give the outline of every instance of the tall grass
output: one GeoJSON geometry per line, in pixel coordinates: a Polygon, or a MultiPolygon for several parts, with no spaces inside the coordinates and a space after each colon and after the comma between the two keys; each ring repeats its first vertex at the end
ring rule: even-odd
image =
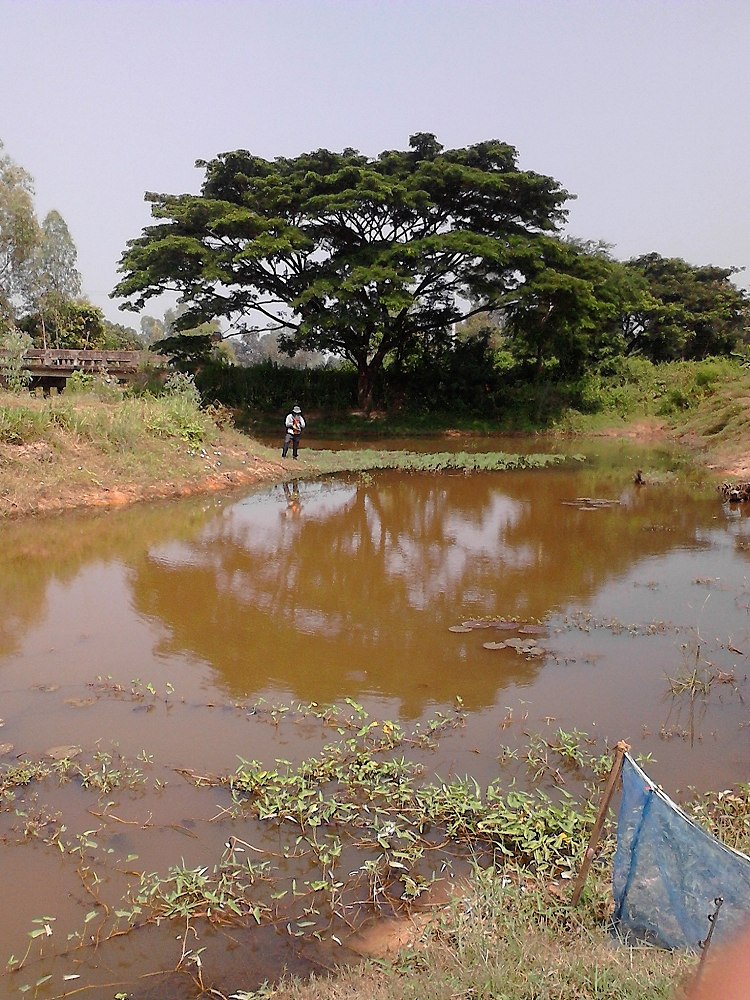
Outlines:
{"type": "Polygon", "coordinates": [[[51,416],[49,410],[21,402],[18,397],[5,394],[4,399],[0,395],[0,443],[22,444],[43,438],[48,432],[51,425],[51,416]]]}
{"type": "Polygon", "coordinates": [[[0,443],[23,444],[52,436],[56,430],[89,442],[105,451],[139,448],[151,438],[171,438],[197,445],[209,439],[216,428],[209,414],[203,412],[193,400],[184,394],[165,395],[160,397],[146,396],[137,398],[118,396],[116,400],[105,402],[88,394],[79,392],[68,397],[64,395],[46,400],[16,396],[0,399],[0,443]]]}

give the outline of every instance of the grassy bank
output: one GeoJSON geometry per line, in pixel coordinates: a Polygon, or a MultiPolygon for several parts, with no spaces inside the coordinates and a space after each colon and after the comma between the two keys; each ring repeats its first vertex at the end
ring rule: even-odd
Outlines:
{"type": "Polygon", "coordinates": [[[120,394],[102,399],[92,391],[42,399],[23,394],[0,393],[0,516],[59,510],[79,506],[119,505],[141,499],[177,496],[226,489],[233,485],[276,480],[284,474],[278,455],[231,428],[219,412],[202,410],[187,392],[158,397],[131,398],[120,394]]]}
{"type": "Polygon", "coordinates": [[[677,362],[656,366],[642,359],[623,360],[606,378],[599,374],[588,375],[582,390],[582,406],[567,409],[556,423],[556,429],[568,433],[589,433],[607,430],[627,430],[629,425],[655,424],[695,454],[697,460],[723,474],[738,477],[750,477],[750,369],[743,361],[722,358],[696,362],[677,362]]]}
{"type": "Polygon", "coordinates": [[[673,998],[680,984],[688,980],[697,965],[695,957],[653,949],[618,946],[601,920],[593,919],[589,908],[573,911],[555,896],[544,882],[529,877],[517,882],[492,869],[478,870],[466,897],[433,916],[421,929],[416,921],[413,939],[400,955],[384,960],[371,960],[333,979],[289,980],[264,993],[250,993],[247,997],[272,996],[280,1000],[433,1000],[453,1000],[457,997],[475,1000],[644,1000],[673,998]]]}
{"type": "MultiPolygon", "coordinates": [[[[479,434],[533,433],[537,431],[586,432],[647,419],[677,428],[692,411],[712,397],[725,399],[730,408],[750,394],[750,369],[739,359],[717,358],[699,362],[678,362],[656,365],[642,358],[616,358],[572,381],[509,382],[502,394],[502,408],[488,401],[486,409],[469,402],[460,410],[425,409],[418,397],[393,410],[367,414],[322,406],[307,408],[315,414],[314,428],[316,437],[371,440],[381,437],[435,436],[451,431],[479,434]]],[[[277,430],[278,414],[245,408],[233,401],[238,426],[264,436],[277,430]]]]}

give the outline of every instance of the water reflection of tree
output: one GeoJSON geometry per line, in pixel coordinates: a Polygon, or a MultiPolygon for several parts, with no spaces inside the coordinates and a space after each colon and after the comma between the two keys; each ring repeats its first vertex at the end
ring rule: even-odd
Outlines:
{"type": "MultiPolygon", "coordinates": [[[[339,503],[306,503],[303,518],[257,521],[240,506],[211,524],[178,559],[147,557],[135,569],[132,582],[137,609],[167,624],[169,651],[188,651],[214,666],[222,683],[237,695],[275,688],[300,699],[328,701],[369,691],[400,699],[403,714],[418,714],[431,702],[444,702],[459,692],[469,708],[494,703],[498,688],[510,682],[529,683],[540,666],[507,654],[487,654],[481,647],[482,635],[454,636],[446,628],[465,616],[500,615],[540,619],[570,601],[584,604],[609,580],[624,573],[639,559],[697,543],[697,533],[712,517],[713,506],[686,493],[677,501],[673,489],[621,490],[619,507],[584,511],[564,504],[580,494],[581,478],[570,472],[470,476],[388,476],[334,490],[339,503]]],[[[616,479],[587,482],[591,492],[611,496],[616,479]]]]}
{"type": "Polygon", "coordinates": [[[3,524],[3,544],[0,551],[0,657],[11,655],[16,651],[25,632],[44,618],[49,588],[55,583],[67,584],[92,563],[124,562],[139,561],[141,551],[166,537],[194,536],[215,503],[205,501],[184,501],[178,506],[173,503],[134,507],[126,510],[75,512],[47,519],[29,518],[3,524]]]}

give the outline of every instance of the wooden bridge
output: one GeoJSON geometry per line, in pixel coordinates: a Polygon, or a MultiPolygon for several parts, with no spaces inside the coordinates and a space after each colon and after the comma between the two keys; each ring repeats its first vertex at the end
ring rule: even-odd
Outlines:
{"type": "MultiPolygon", "coordinates": [[[[57,349],[28,349],[24,355],[24,366],[31,374],[33,378],[32,384],[46,388],[63,388],[69,377],[76,372],[108,375],[122,382],[130,382],[145,363],[157,368],[164,367],[165,359],[148,351],[126,350],[79,350],[57,349]]],[[[0,368],[7,351],[0,351],[0,368]]]]}

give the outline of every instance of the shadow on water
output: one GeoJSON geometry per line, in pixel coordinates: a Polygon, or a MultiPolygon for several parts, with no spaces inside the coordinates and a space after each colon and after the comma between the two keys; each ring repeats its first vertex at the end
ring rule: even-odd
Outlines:
{"type": "MultiPolygon", "coordinates": [[[[260,823],[231,818],[226,786],[201,787],[198,777],[233,773],[239,759],[298,761],[316,753],[331,733],[294,705],[362,704],[373,717],[417,725],[462,703],[466,720],[422,755],[426,777],[472,774],[481,785],[497,778],[506,749],[520,748],[530,730],[583,729],[605,746],[624,736],[655,757],[654,774],[668,789],[721,787],[746,778],[745,677],[750,641],[750,520],[742,509],[722,506],[715,491],[670,481],[674,455],[600,443],[592,461],[544,470],[473,475],[384,473],[289,483],[234,498],[200,500],[5,524],[0,559],[0,763],[9,768],[66,746],[89,771],[83,783],[47,779],[14,790],[0,808],[0,861],[8,903],[0,917],[0,938],[18,958],[46,914],[52,941],[28,975],[53,976],[37,995],[54,996],[66,974],[92,984],[118,983],[136,998],[195,996],[201,967],[219,990],[253,989],[285,965],[296,971],[326,967],[347,955],[328,938],[288,932],[287,903],[275,902],[275,921],[261,928],[160,925],[113,937],[113,913],[136,892],[140,874],[216,864],[231,837],[249,838],[256,848],[278,853],[278,834],[260,823]],[[132,768],[141,776],[112,787],[102,785],[101,775],[132,768]],[[680,680],[693,671],[705,689],[680,690],[680,680]],[[632,483],[637,468],[646,469],[647,487],[632,483]]],[[[286,879],[301,878],[308,862],[276,861],[286,879]]],[[[10,976],[14,990],[26,982],[23,970],[10,976]]]]}

